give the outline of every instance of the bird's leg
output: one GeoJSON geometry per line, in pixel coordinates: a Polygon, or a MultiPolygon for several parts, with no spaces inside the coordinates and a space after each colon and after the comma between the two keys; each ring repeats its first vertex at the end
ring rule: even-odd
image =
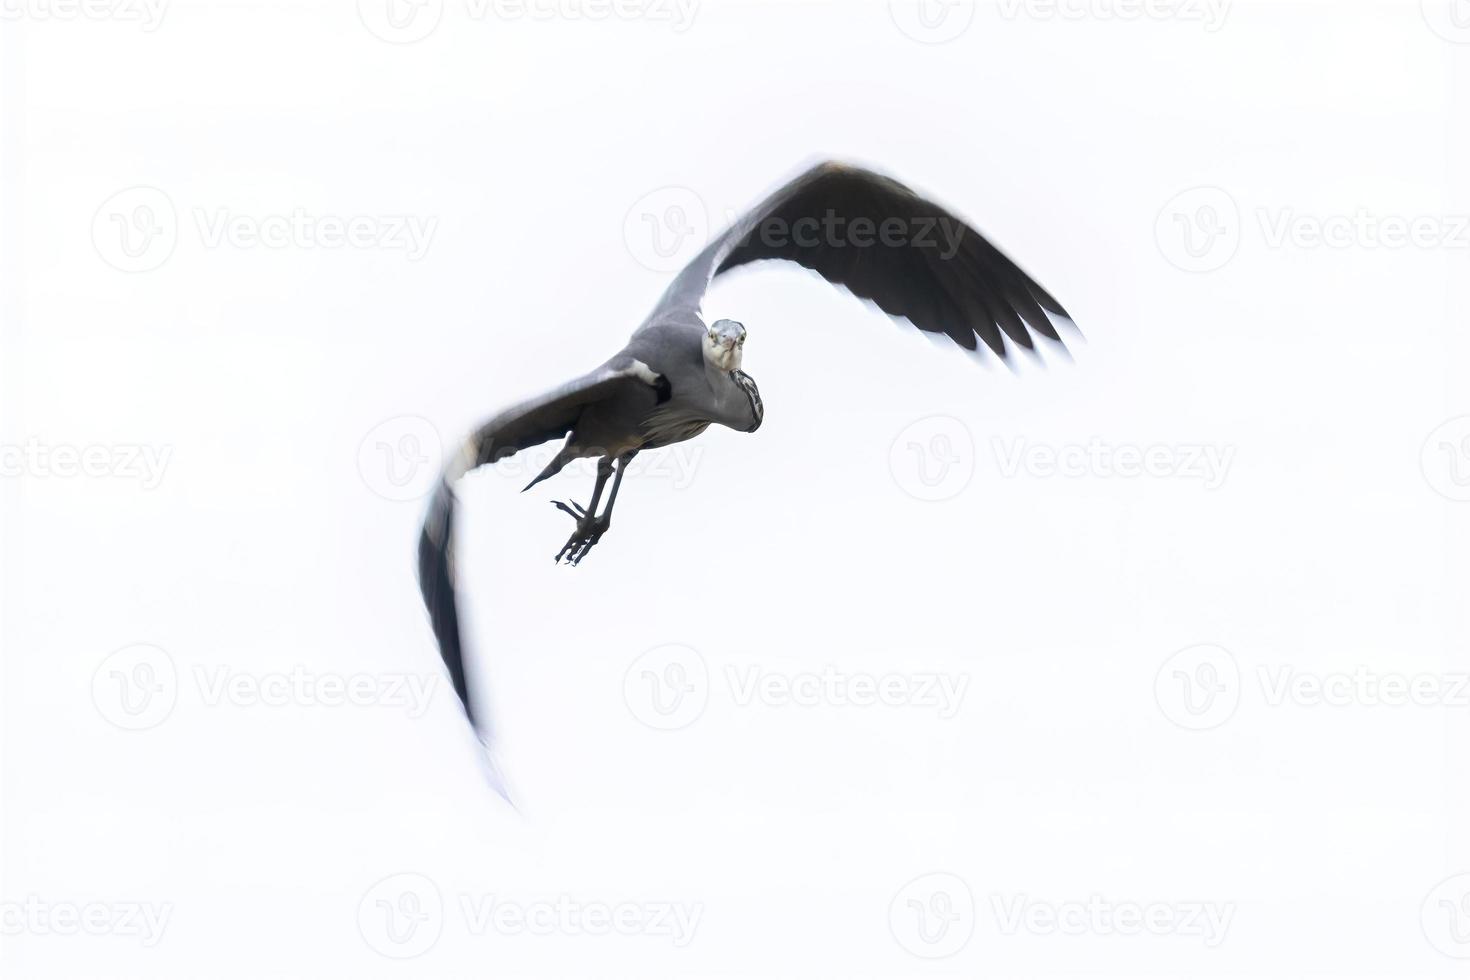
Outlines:
{"type": "Polygon", "coordinates": [[[577,519],[578,523],[576,531],[556,557],[557,562],[565,559],[575,566],[588,554],[610,527],[611,515],[624,473],[635,452],[620,457],[617,461],[616,473],[607,504],[600,516],[596,513],[604,485],[613,469],[613,459],[605,458],[599,462],[598,477],[591,502],[585,510],[575,504],[568,505],[558,501],[555,506],[577,519]]]}
{"type": "Polygon", "coordinates": [[[611,516],[619,490],[622,479],[628,465],[638,452],[634,451],[621,457],[617,461],[617,468],[607,504],[603,511],[601,518],[602,528],[604,532],[610,527],[611,516]]]}
{"type": "Polygon", "coordinates": [[[555,557],[555,561],[560,562],[565,558],[575,565],[601,534],[597,527],[596,512],[606,483],[612,473],[613,463],[612,458],[604,457],[599,460],[595,485],[589,505],[584,510],[580,505],[558,501],[553,502],[556,507],[574,518],[578,522],[575,531],[555,557]]]}

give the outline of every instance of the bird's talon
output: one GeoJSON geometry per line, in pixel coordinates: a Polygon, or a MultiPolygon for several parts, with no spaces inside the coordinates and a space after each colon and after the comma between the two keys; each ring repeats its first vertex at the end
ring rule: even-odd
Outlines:
{"type": "Polygon", "coordinates": [[[564,561],[575,568],[598,542],[609,527],[609,523],[606,518],[593,518],[580,507],[574,504],[569,507],[561,502],[554,502],[562,510],[577,519],[577,527],[554,559],[559,564],[564,561]],[[576,507],[576,513],[570,507],[576,507]]]}

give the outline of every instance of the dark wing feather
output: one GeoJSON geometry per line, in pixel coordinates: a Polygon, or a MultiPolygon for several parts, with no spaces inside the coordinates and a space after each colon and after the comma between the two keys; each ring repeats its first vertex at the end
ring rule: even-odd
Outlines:
{"type": "Polygon", "coordinates": [[[483,740],[488,742],[489,729],[479,724],[470,697],[456,600],[453,537],[455,509],[454,482],[466,473],[524,450],[568,435],[585,407],[617,393],[624,386],[649,384],[632,372],[606,367],[502,413],[478,429],[447,464],[430,503],[418,545],[418,567],[420,587],[442,657],[468,717],[483,740]]]}
{"type": "Polygon", "coordinates": [[[1060,341],[1052,316],[1071,319],[1059,302],[977,231],[945,209],[884,175],[836,163],[822,163],[791,182],[744,216],[681,271],[653,317],[671,308],[699,308],[710,281],[728,270],[763,260],[794,261],[924,331],[945,334],[961,347],[974,351],[979,340],[1004,360],[1008,344],[1033,349],[1033,333],[1060,341]]]}

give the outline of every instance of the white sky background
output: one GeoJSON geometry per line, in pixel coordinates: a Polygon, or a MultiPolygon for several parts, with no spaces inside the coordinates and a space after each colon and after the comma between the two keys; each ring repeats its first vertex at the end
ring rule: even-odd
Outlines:
{"type": "Polygon", "coordinates": [[[1109,5],[980,4],[967,30],[944,45],[915,40],[885,3],[701,4],[685,31],[666,20],[506,19],[446,0],[436,28],[416,44],[386,44],[345,4],[170,3],[155,30],[6,1],[3,39],[4,441],[11,464],[26,445],[169,453],[156,487],[122,469],[86,478],[20,462],[4,475],[4,973],[8,977],[964,976],[1451,977],[1470,954],[1470,896],[1464,756],[1470,704],[1272,702],[1279,677],[1429,677],[1446,690],[1470,670],[1466,610],[1470,466],[1464,180],[1470,40],[1435,3],[1227,4],[1212,31],[1177,3],[1125,20],[1109,5]],[[941,199],[992,237],[1074,311],[1088,342],[1012,372],[931,345],[799,270],[767,268],[718,285],[705,312],[743,320],[768,419],[756,436],[714,431],[681,452],[691,478],[629,477],[609,536],[576,571],[549,561],[571,528],[549,499],[586,499],[590,479],[571,475],[519,497],[525,473],[477,475],[462,486],[461,552],[470,631],[520,814],[484,789],[420,607],[411,565],[422,500],[394,501],[375,444],[413,434],[433,456],[502,406],[589,368],[617,350],[666,285],[644,219],[723,218],[825,154],[872,164],[941,199]],[[687,946],[666,935],[510,934],[466,914],[487,897],[522,910],[559,897],[578,908],[671,903],[701,916],[687,946]],[[921,705],[739,703],[739,679],[820,672],[913,684],[935,674],[967,685],[953,718],[921,705]],[[211,238],[222,216],[254,225],[297,211],[314,218],[410,216],[432,228],[425,251],[211,238]],[[1092,461],[1071,476],[1006,466],[1009,453],[1093,446],[1165,450],[1168,467],[1208,450],[1230,460],[1213,490],[1187,471],[1128,478],[1092,461]],[[257,704],[247,687],[293,671],[311,677],[439,685],[421,718],[396,705],[257,704]],[[680,643],[705,711],[677,732],[650,729],[641,654],[680,643]],[[166,713],[129,717],[114,698],[112,652],[138,643],[164,650],[166,713]],[[1093,898],[1107,907],[1163,907],[1179,927],[1160,937],[1087,922],[1073,936],[1034,923],[1093,898]],[[163,194],[177,241],[127,273],[112,218],[163,194]],[[1170,686],[1207,658],[1223,671],[1225,716],[1189,716],[1170,686]],[[112,926],[104,935],[55,935],[25,911],[100,903],[112,926]],[[416,889],[430,917],[396,943],[376,902],[416,889]],[[1425,220],[1432,243],[1385,248],[1357,217],[1425,220]],[[156,944],[120,925],[129,902],[168,911],[156,944]],[[1230,916],[1219,942],[1179,924],[1194,902],[1230,916]],[[933,450],[923,473],[949,475],[929,502],[910,443],[933,450]],[[1324,222],[1350,236],[1336,248],[1302,238],[1324,222]]]}

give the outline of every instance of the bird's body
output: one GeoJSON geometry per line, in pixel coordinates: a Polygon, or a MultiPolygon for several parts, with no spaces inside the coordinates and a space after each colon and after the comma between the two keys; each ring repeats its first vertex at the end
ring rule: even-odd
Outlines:
{"type": "Polygon", "coordinates": [[[444,661],[472,722],[477,722],[466,677],[454,587],[453,554],[454,481],[463,474],[531,447],[565,436],[563,448],[530,486],[552,477],[574,458],[599,458],[597,481],[588,507],[556,501],[557,506],[576,520],[576,530],[556,557],[577,565],[605,534],[627,463],[639,452],[694,439],[713,424],[753,433],[764,419],[763,403],[754,381],[741,369],[746,328],[731,320],[706,324],[700,309],[710,281],[730,269],[764,260],[794,261],[927,332],[948,335],[958,346],[975,352],[982,344],[1004,361],[1014,347],[1033,350],[1036,336],[1061,342],[1051,318],[1069,319],[1059,303],[977,232],[950,213],[889,178],[861,169],[830,163],[819,165],[778,190],[712,242],[676,277],[653,312],[622,349],[596,369],[540,397],[505,411],[475,432],[452,459],[431,502],[419,547],[420,584],[444,661]],[[605,511],[597,512],[608,479],[614,479],[605,511]]]}
{"type": "MultiPolygon", "coordinates": [[[[554,475],[572,460],[586,458],[620,459],[646,449],[662,448],[697,437],[713,423],[751,432],[760,424],[762,413],[758,392],[752,400],[750,378],[705,354],[711,332],[697,312],[679,310],[638,330],[624,349],[587,376],[591,378],[612,374],[643,383],[615,386],[597,398],[583,404],[563,448],[530,486],[554,475]]],[[[743,343],[742,328],[732,343],[743,343]]]]}

